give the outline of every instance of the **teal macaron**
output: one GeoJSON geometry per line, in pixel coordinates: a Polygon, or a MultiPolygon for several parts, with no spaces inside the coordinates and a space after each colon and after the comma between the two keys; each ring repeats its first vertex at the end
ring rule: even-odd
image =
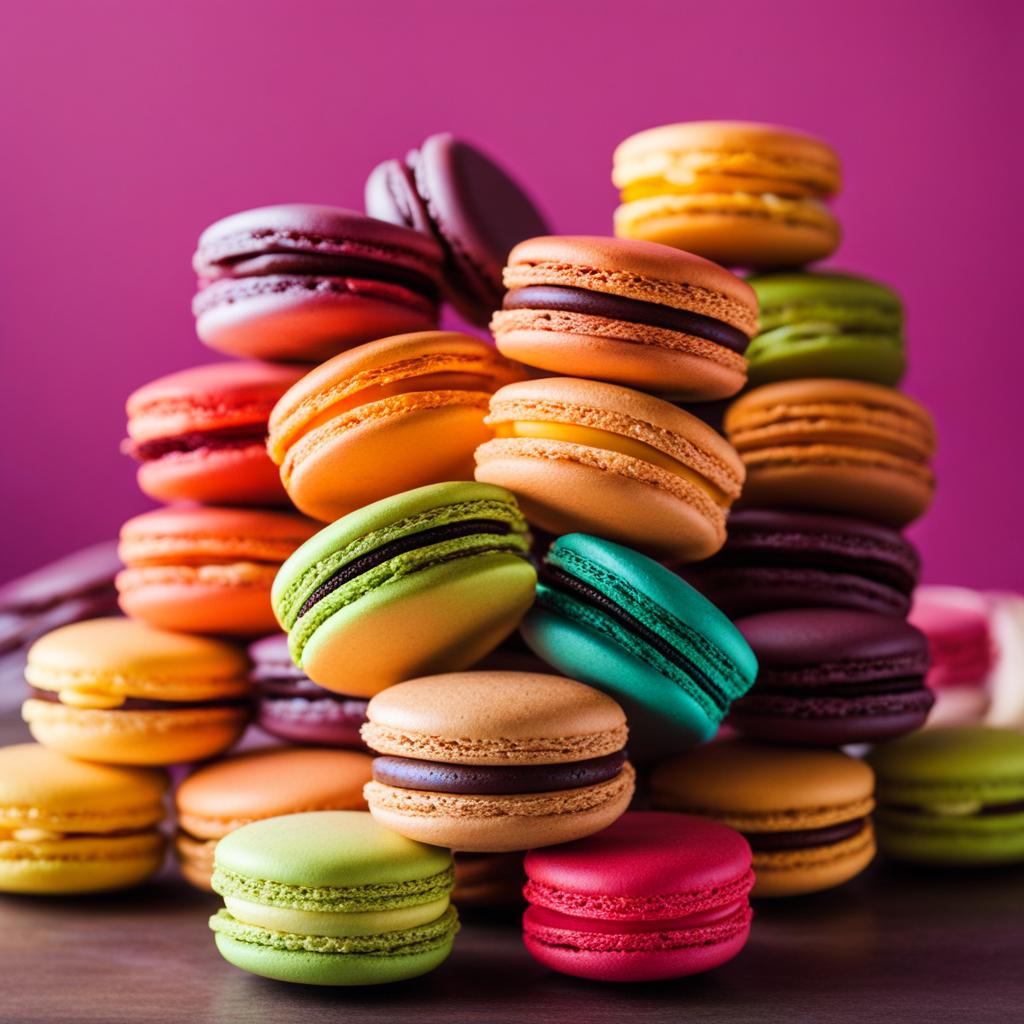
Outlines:
{"type": "Polygon", "coordinates": [[[370,697],[386,687],[413,677],[465,669],[486,655],[513,632],[532,603],[536,576],[529,554],[530,539],[526,521],[511,493],[495,485],[454,481],[413,489],[366,506],[326,527],[295,551],[279,570],[272,589],[272,604],[279,623],[288,633],[291,656],[311,680],[332,691],[358,697],[370,697]]]}
{"type": "Polygon", "coordinates": [[[228,962],[250,973],[287,982],[321,985],[369,985],[398,981],[424,974],[440,965],[449,956],[458,927],[457,913],[449,902],[454,880],[451,851],[404,838],[376,823],[366,811],[319,811],[260,820],[235,830],[217,844],[212,886],[224,899],[225,907],[209,919],[219,951],[228,962]]]}
{"type": "Polygon", "coordinates": [[[891,858],[922,864],[964,866],[1024,862],[1024,734],[1011,730],[980,726],[950,726],[911,734],[874,749],[868,758],[877,778],[875,822],[879,846],[891,858]]]}
{"type": "Polygon", "coordinates": [[[643,762],[691,747],[712,737],[732,702],[752,687],[757,671],[757,660],[743,637],[724,614],[681,578],[650,558],[620,545],[584,534],[570,534],[555,540],[540,566],[536,604],[521,625],[522,636],[534,652],[565,675],[593,685],[614,697],[625,709],[630,731],[629,748],[633,758],[643,762]]]}
{"type": "Polygon", "coordinates": [[[862,380],[889,386],[899,384],[905,370],[902,303],[898,295],[885,285],[862,277],[832,272],[792,272],[753,277],[749,281],[759,300],[761,330],[748,347],[749,383],[753,386],[793,378],[834,378],[862,380]]]}

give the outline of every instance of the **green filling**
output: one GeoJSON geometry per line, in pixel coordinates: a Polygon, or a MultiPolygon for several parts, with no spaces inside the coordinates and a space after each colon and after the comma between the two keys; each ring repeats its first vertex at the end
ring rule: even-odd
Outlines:
{"type": "Polygon", "coordinates": [[[222,895],[236,897],[260,904],[288,909],[319,912],[357,912],[390,910],[419,905],[440,899],[450,893],[454,884],[454,869],[450,867],[440,873],[424,878],[397,883],[343,887],[306,887],[247,877],[218,866],[214,871],[211,884],[214,891],[222,895]]]}
{"type": "Polygon", "coordinates": [[[448,944],[460,928],[457,913],[453,907],[448,907],[444,914],[434,921],[414,928],[371,935],[340,937],[303,935],[269,929],[243,923],[222,908],[208,920],[211,930],[239,941],[287,951],[372,956],[411,956],[430,952],[448,944]]]}

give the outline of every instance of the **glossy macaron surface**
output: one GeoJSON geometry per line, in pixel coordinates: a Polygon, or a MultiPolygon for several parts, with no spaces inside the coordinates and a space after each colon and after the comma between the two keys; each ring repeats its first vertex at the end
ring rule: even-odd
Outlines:
{"type": "Polygon", "coordinates": [[[271,415],[268,445],[271,458],[280,468],[281,480],[298,509],[327,523],[370,503],[418,486],[472,477],[473,450],[493,435],[484,422],[489,396],[500,387],[523,377],[522,371],[481,340],[461,333],[433,331],[380,339],[342,353],[311,371],[282,397],[271,415]]]}
{"type": "Polygon", "coordinates": [[[631,756],[644,762],[711,738],[731,703],[753,685],[758,664],[745,640],[726,617],[690,585],[669,570],[638,552],[589,535],[573,534],[555,540],[540,567],[537,603],[524,621],[521,632],[531,648],[560,672],[606,691],[625,708],[631,729],[631,756]]]}
{"type": "Polygon", "coordinates": [[[508,385],[493,395],[487,420],[498,436],[477,448],[475,479],[506,487],[515,494],[530,523],[554,534],[586,532],[663,557],[693,560],[712,555],[725,541],[725,512],[739,494],[745,473],[738,456],[726,441],[694,416],[661,399],[612,384],[569,378],[547,378],[508,385]]]}
{"type": "Polygon", "coordinates": [[[723,268],[694,255],[651,243],[594,236],[552,236],[529,239],[512,250],[504,275],[507,291],[502,307],[490,321],[500,351],[531,366],[559,374],[598,379],[687,400],[710,400],[734,395],[746,381],[744,351],[757,326],[757,302],[749,286],[723,268]]]}
{"type": "Polygon", "coordinates": [[[524,938],[528,951],[545,966],[569,975],[607,981],[649,981],[683,976],[717,967],[740,952],[749,933],[751,914],[747,896],[753,883],[749,845],[737,832],[709,819],[656,812],[629,812],[601,833],[564,845],[528,853],[526,860],[528,908],[524,917],[524,938]]]}
{"type": "Polygon", "coordinates": [[[528,540],[525,520],[508,491],[485,484],[456,482],[418,488],[365,507],[328,526],[299,549],[283,566],[274,584],[273,601],[278,620],[289,633],[292,656],[314,681],[333,691],[369,697],[385,687],[420,674],[467,668],[489,652],[514,630],[533,600],[536,573],[527,558],[528,540]]]}
{"type": "Polygon", "coordinates": [[[431,329],[437,325],[441,251],[432,237],[347,210],[309,204],[286,204],[250,210],[224,218],[202,232],[193,261],[200,285],[192,304],[199,336],[208,345],[227,354],[267,359],[317,362],[356,344],[401,332],[431,329]]]}

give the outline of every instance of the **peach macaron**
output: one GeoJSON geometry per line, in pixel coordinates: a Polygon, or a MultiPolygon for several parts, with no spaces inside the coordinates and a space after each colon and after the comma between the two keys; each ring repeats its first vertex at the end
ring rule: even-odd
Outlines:
{"type": "Polygon", "coordinates": [[[288,556],[317,531],[319,525],[295,513],[265,509],[227,508],[183,505],[154,510],[128,520],[121,528],[119,553],[126,566],[115,579],[121,608],[126,614],[159,628],[193,633],[255,637],[277,627],[269,595],[276,572],[288,556]]]}

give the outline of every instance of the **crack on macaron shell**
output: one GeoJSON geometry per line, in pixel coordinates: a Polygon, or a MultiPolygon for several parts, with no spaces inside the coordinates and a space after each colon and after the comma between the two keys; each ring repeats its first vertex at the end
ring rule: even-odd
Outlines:
{"type": "MultiPolygon", "coordinates": [[[[435,527],[468,519],[496,520],[509,523],[513,533],[521,538],[524,552],[527,548],[525,519],[512,501],[482,498],[427,509],[365,533],[326,557],[315,562],[300,572],[296,578],[278,597],[275,603],[275,610],[282,625],[288,630],[295,625],[299,610],[313,591],[347,564],[405,535],[424,532],[435,527]]],[[[293,660],[298,663],[292,647],[293,660]]]]}
{"type": "Polygon", "coordinates": [[[443,816],[458,819],[542,818],[577,815],[613,804],[632,795],[635,784],[635,771],[627,761],[620,772],[610,780],[576,789],[556,790],[522,794],[453,794],[401,788],[371,781],[364,788],[364,796],[372,810],[387,810],[406,817],[435,819],[443,816]]]}
{"type": "Polygon", "coordinates": [[[550,909],[569,916],[610,921],[621,921],[675,919],[745,901],[754,883],[754,872],[748,868],[740,876],[721,885],[701,888],[680,892],[636,896],[584,893],[548,885],[531,878],[525,887],[524,894],[529,903],[550,909]]]}
{"type": "Polygon", "coordinates": [[[441,872],[423,878],[391,883],[376,883],[350,887],[300,886],[246,876],[216,865],[211,884],[213,890],[223,896],[237,897],[254,903],[295,910],[344,913],[389,910],[432,902],[448,895],[454,884],[454,869],[451,865],[441,872]]]}
{"type": "Polygon", "coordinates": [[[503,278],[506,289],[510,290],[540,285],[561,286],[625,297],[681,310],[695,312],[723,322],[749,337],[757,333],[758,325],[756,304],[742,304],[725,294],[700,285],[657,279],[639,273],[599,268],[590,265],[559,261],[541,261],[515,262],[505,268],[503,278]]]}
{"type": "Polygon", "coordinates": [[[208,920],[211,930],[242,942],[251,943],[289,951],[305,951],[337,955],[351,955],[387,957],[416,955],[433,951],[449,944],[459,928],[458,917],[454,907],[450,907],[433,923],[404,930],[371,935],[343,937],[300,935],[272,930],[240,922],[225,910],[220,910],[208,920]]]}

